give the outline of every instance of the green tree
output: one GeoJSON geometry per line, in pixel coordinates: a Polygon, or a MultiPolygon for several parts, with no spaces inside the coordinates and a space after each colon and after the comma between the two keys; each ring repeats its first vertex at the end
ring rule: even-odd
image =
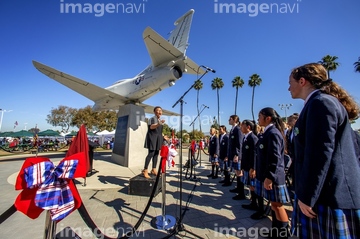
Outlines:
{"type": "Polygon", "coordinates": [[[335,71],[339,65],[339,63],[335,61],[339,58],[337,56],[333,56],[327,55],[323,57],[321,61],[317,62],[324,66],[327,71],[328,75],[328,78],[330,78],[330,71],[335,71]]]}
{"type": "Polygon", "coordinates": [[[76,109],[65,106],[60,106],[55,109],[53,108],[50,113],[47,117],[47,122],[54,126],[58,126],[62,127],[62,132],[68,132],[70,127],[70,126],[79,128],[83,123],[86,127],[88,132],[97,131],[101,131],[106,130],[111,131],[116,128],[117,118],[117,112],[108,110],[97,112],[93,111],[92,106],[87,106],[84,108],[76,109]]]}
{"type": "Polygon", "coordinates": [[[47,123],[51,124],[51,125],[56,127],[57,126],[61,127],[63,132],[68,132],[69,129],[71,125],[73,116],[76,114],[77,111],[78,110],[70,107],[60,105],[58,108],[52,108],[51,112],[47,116],[47,120],[46,118],[47,123]]]}
{"type": "Polygon", "coordinates": [[[172,128],[170,128],[165,122],[163,126],[163,132],[162,130],[163,135],[165,135],[169,137],[170,139],[171,137],[172,132],[172,128]]]}
{"type": "Polygon", "coordinates": [[[41,132],[42,131],[38,128],[32,128],[28,130],[30,132],[34,134],[35,136],[35,133],[41,132]]]}
{"type": "MultiPolygon", "coordinates": [[[[194,84],[194,88],[197,92],[197,111],[198,115],[200,115],[199,102],[199,91],[203,88],[203,84],[201,80],[196,80],[194,84]]],[[[201,120],[199,116],[198,118],[199,122],[199,127],[201,132],[202,131],[201,124],[201,120]]]]}
{"type": "Polygon", "coordinates": [[[195,139],[197,141],[203,138],[204,137],[204,133],[198,130],[194,130],[190,133],[189,134],[191,139],[195,139]]]}
{"type": "Polygon", "coordinates": [[[116,129],[117,119],[118,121],[117,113],[114,111],[110,110],[106,110],[106,111],[95,112],[96,114],[96,123],[94,128],[92,128],[96,131],[101,131],[106,130],[111,131],[115,129],[116,129]]]}
{"type": "Polygon", "coordinates": [[[190,134],[188,133],[183,133],[181,138],[181,142],[184,143],[189,143],[190,141],[190,134]]]}
{"type": "Polygon", "coordinates": [[[236,76],[232,81],[232,87],[235,87],[236,89],[235,107],[235,116],[236,114],[237,109],[238,93],[238,88],[242,88],[244,84],[244,80],[239,76],[236,76]]]}
{"type": "Polygon", "coordinates": [[[252,76],[251,74],[249,81],[248,80],[248,85],[253,88],[252,93],[252,100],[251,109],[252,113],[253,121],[255,121],[254,112],[254,108],[253,110],[254,104],[254,100],[255,88],[256,86],[260,86],[260,85],[262,81],[262,80],[258,74],[253,74],[252,76]]]}
{"type": "Polygon", "coordinates": [[[71,126],[75,126],[78,128],[80,128],[83,123],[85,125],[88,132],[93,132],[96,127],[97,113],[93,111],[91,106],[86,106],[85,108],[81,108],[77,110],[76,114],[72,117],[71,126]]]}
{"type": "Polygon", "coordinates": [[[181,139],[184,134],[188,134],[187,130],[182,130],[181,132],[179,131],[175,133],[175,136],[180,139],[180,137],[181,139]]]}
{"type": "Polygon", "coordinates": [[[223,88],[224,84],[222,79],[217,77],[213,79],[211,86],[214,91],[216,88],[217,93],[217,97],[218,111],[218,123],[220,123],[220,115],[219,117],[220,111],[220,105],[219,100],[220,102],[219,95],[219,89],[223,88]]]}
{"type": "Polygon", "coordinates": [[[88,132],[97,131],[101,131],[106,130],[111,131],[115,129],[116,127],[117,119],[117,115],[115,111],[105,110],[107,111],[101,111],[97,112],[93,110],[91,106],[87,106],[84,108],[79,109],[73,117],[72,119],[71,126],[75,126],[79,128],[83,123],[86,127],[88,132]]]}
{"type": "Polygon", "coordinates": [[[358,61],[357,60],[354,64],[355,72],[359,72],[360,74],[360,58],[359,56],[358,61]]]}

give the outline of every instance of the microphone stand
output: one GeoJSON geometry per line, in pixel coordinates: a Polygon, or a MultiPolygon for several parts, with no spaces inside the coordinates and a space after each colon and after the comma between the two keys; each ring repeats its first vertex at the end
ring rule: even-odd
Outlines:
{"type": "MultiPolygon", "coordinates": [[[[194,129],[194,124],[197,118],[200,117],[201,113],[207,108],[210,108],[204,105],[202,105],[204,107],[201,110],[190,125],[188,126],[193,126],[194,129]]],[[[203,149],[199,148],[199,150],[200,156],[199,154],[200,160],[200,166],[198,168],[205,168],[203,167],[202,167],[201,162],[201,150],[203,149]]],[[[193,179],[196,179],[195,168],[194,166],[194,174],[193,179]]],[[[194,133],[194,130],[193,131],[194,133]]]]}
{"type": "MultiPolygon", "coordinates": [[[[172,107],[173,109],[179,102],[180,104],[180,127],[181,139],[180,137],[181,147],[179,156],[180,170],[180,176],[179,174],[180,179],[179,188],[180,186],[179,194],[180,192],[179,199],[179,203],[180,213],[179,220],[175,226],[174,229],[176,234],[179,231],[185,231],[184,227],[182,223],[183,218],[182,207],[182,181],[183,183],[182,174],[183,170],[182,151],[182,140],[183,120],[183,108],[184,100],[183,100],[186,94],[194,87],[196,83],[194,82],[191,86],[176,102],[172,107]]],[[[207,68],[206,71],[197,79],[200,80],[210,71],[207,68]]]]}

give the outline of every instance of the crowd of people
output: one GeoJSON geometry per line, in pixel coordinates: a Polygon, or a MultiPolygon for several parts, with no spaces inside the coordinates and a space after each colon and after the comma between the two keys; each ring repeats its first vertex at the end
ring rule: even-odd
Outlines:
{"type": "Polygon", "coordinates": [[[61,147],[61,144],[66,146],[66,141],[63,142],[56,138],[55,139],[49,138],[40,138],[34,139],[36,138],[15,137],[8,138],[4,137],[1,141],[0,145],[3,147],[6,147],[13,150],[27,150],[32,148],[35,146],[37,146],[40,152],[41,151],[56,150],[61,147]]]}
{"type": "MultiPolygon", "coordinates": [[[[50,151],[56,151],[59,149],[66,147],[70,147],[71,144],[75,136],[70,137],[72,138],[68,138],[62,137],[63,138],[49,137],[51,138],[45,137],[3,137],[0,141],[0,146],[4,149],[8,149],[12,151],[26,151],[35,149],[39,152],[50,151]]],[[[113,145],[114,139],[104,142],[103,149],[112,149],[113,145]]],[[[98,139],[93,139],[88,141],[97,147],[100,147],[98,139]]]]}
{"type": "MultiPolygon", "coordinates": [[[[329,79],[326,69],[319,63],[311,63],[293,69],[289,77],[289,90],[293,99],[303,99],[305,103],[301,112],[290,115],[285,123],[273,107],[265,107],[259,111],[257,122],[246,119],[241,122],[238,115],[229,115],[229,132],[224,124],[217,129],[211,127],[209,139],[204,143],[207,147],[212,170],[208,177],[212,179],[217,179],[221,171],[225,178],[219,182],[225,187],[231,186],[231,172],[236,178],[236,188],[228,191],[235,193],[234,200],[245,200],[245,184],[250,192],[250,204],[242,204],[243,208],[256,211],[250,217],[256,220],[265,218],[264,197],[271,207],[272,224],[267,237],[272,238],[286,238],[290,235],[288,215],[283,205],[292,201],[293,208],[291,224],[291,232],[302,238],[357,238],[360,234],[360,211],[360,188],[357,184],[360,180],[360,135],[350,127],[350,121],[358,118],[360,113],[359,106],[347,92],[331,79],[329,79]],[[293,196],[288,192],[295,191],[293,196]]],[[[157,158],[163,141],[162,128],[164,121],[160,119],[162,112],[161,107],[154,107],[155,116],[149,120],[148,129],[145,146],[149,151],[143,171],[144,177],[148,178],[148,165],[152,159],[152,174],[157,175],[156,168],[157,158]]]]}
{"type": "Polygon", "coordinates": [[[289,217],[283,205],[292,201],[293,207],[291,226],[291,232],[301,238],[357,238],[360,234],[360,223],[360,188],[357,184],[360,180],[360,135],[350,127],[350,121],[359,117],[359,106],[344,89],[327,76],[327,72],[321,64],[313,63],[295,68],[291,73],[289,79],[289,90],[293,99],[304,99],[305,105],[301,112],[290,115],[285,123],[275,109],[268,107],[261,109],[258,114],[257,122],[250,120],[241,121],[237,115],[230,115],[229,120],[230,131],[228,133],[225,125],[221,125],[218,129],[210,128],[209,159],[212,165],[212,173],[207,176],[213,179],[218,178],[218,166],[224,173],[224,179],[219,182],[224,186],[230,186],[230,172],[234,172],[237,187],[229,191],[238,194],[232,198],[238,200],[245,200],[244,185],[249,188],[251,204],[242,204],[243,208],[257,211],[250,216],[257,220],[265,217],[264,204],[264,197],[271,206],[272,225],[267,236],[271,238],[287,238],[290,234],[289,217]],[[295,192],[293,196],[289,193],[290,189],[295,192]]]}
{"type": "MultiPolygon", "coordinates": [[[[224,179],[219,181],[224,187],[228,187],[232,185],[231,173],[236,179],[236,188],[230,189],[229,192],[236,193],[232,200],[246,200],[245,189],[245,184],[250,192],[250,204],[243,204],[242,207],[246,209],[255,211],[250,217],[256,221],[265,217],[264,198],[271,203],[272,227],[270,236],[275,235],[287,235],[288,229],[288,218],[283,204],[290,202],[290,198],[287,188],[285,177],[286,172],[284,159],[287,152],[286,148],[287,136],[291,135],[291,126],[285,128],[285,123],[279,115],[274,109],[268,107],[261,110],[258,115],[258,123],[248,119],[241,121],[237,115],[231,115],[229,118],[229,133],[225,125],[221,125],[217,134],[217,129],[213,128],[210,129],[210,138],[208,147],[209,159],[212,165],[212,172],[208,177],[214,179],[218,178],[218,172],[222,171],[224,175],[224,179]]],[[[289,119],[293,119],[292,115],[289,119]]]]}
{"type": "MultiPolygon", "coordinates": [[[[246,184],[250,192],[250,203],[241,205],[246,209],[255,211],[250,218],[257,220],[265,218],[264,197],[269,203],[271,211],[272,224],[267,237],[272,238],[287,238],[290,234],[289,218],[283,204],[291,202],[293,206],[291,225],[291,232],[301,238],[358,238],[360,234],[360,188],[358,184],[360,180],[360,135],[350,127],[350,121],[358,118],[360,113],[359,106],[347,92],[331,79],[329,79],[326,69],[319,63],[311,63],[292,69],[289,78],[289,90],[293,99],[303,99],[305,103],[301,112],[290,115],[285,123],[274,108],[266,107],[258,112],[257,122],[246,119],[241,122],[239,116],[235,115],[229,116],[229,131],[225,125],[210,129],[210,136],[207,142],[211,172],[208,177],[212,179],[217,179],[221,171],[224,175],[224,179],[218,182],[225,187],[231,186],[231,173],[236,177],[236,187],[229,191],[235,193],[234,200],[247,200],[244,192],[246,184]]],[[[162,124],[158,113],[149,125],[149,130],[159,129],[156,134],[160,140],[162,124]]],[[[149,154],[146,161],[144,170],[147,174],[147,166],[152,156],[158,153],[159,145],[149,149],[149,154]]],[[[157,163],[153,161],[153,169],[157,163]]]]}

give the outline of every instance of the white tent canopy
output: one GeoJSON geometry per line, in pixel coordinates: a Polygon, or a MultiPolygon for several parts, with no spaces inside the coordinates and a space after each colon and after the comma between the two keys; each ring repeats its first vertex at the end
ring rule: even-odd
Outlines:
{"type": "Polygon", "coordinates": [[[99,144],[102,145],[103,145],[105,141],[109,141],[113,138],[115,134],[115,130],[114,130],[110,132],[106,130],[102,131],[97,133],[96,134],[100,136],[99,139],[99,144]]]}
{"type": "Polygon", "coordinates": [[[111,133],[107,130],[103,130],[105,131],[98,132],[95,134],[100,135],[108,135],[111,133]]]}

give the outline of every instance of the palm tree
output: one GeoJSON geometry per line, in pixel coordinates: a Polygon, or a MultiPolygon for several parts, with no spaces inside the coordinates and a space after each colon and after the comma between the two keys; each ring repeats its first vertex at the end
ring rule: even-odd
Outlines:
{"type": "Polygon", "coordinates": [[[337,56],[333,56],[327,55],[323,57],[321,61],[317,62],[324,66],[327,71],[328,75],[328,78],[330,78],[330,71],[335,71],[339,65],[339,63],[335,61],[339,58],[337,56]]]}
{"type": "Polygon", "coordinates": [[[223,80],[221,78],[215,77],[217,78],[213,79],[211,86],[213,90],[217,89],[217,95],[218,111],[218,122],[220,126],[220,122],[219,111],[220,113],[219,104],[219,89],[221,89],[224,85],[223,80]]]}
{"type": "Polygon", "coordinates": [[[260,86],[260,85],[262,81],[262,80],[258,74],[253,74],[252,76],[251,74],[249,81],[248,80],[248,85],[253,88],[252,95],[252,103],[251,107],[253,120],[254,122],[255,120],[253,108],[254,104],[254,94],[255,88],[256,86],[260,86]]]}
{"type": "Polygon", "coordinates": [[[359,72],[360,74],[360,57],[359,57],[357,62],[354,63],[355,71],[355,72],[359,72]]]}
{"type": "Polygon", "coordinates": [[[242,88],[244,84],[244,80],[239,76],[236,76],[232,81],[232,87],[235,87],[236,89],[235,107],[235,116],[236,114],[237,105],[238,97],[238,89],[239,87],[242,88]]]}
{"type": "MultiPolygon", "coordinates": [[[[199,79],[197,80],[196,80],[194,84],[194,88],[197,92],[197,110],[198,116],[200,115],[199,104],[199,89],[200,91],[203,87],[203,84],[201,80],[199,79]]],[[[199,116],[198,119],[199,117],[199,122],[200,132],[202,132],[201,125],[201,120],[199,116]]]]}

